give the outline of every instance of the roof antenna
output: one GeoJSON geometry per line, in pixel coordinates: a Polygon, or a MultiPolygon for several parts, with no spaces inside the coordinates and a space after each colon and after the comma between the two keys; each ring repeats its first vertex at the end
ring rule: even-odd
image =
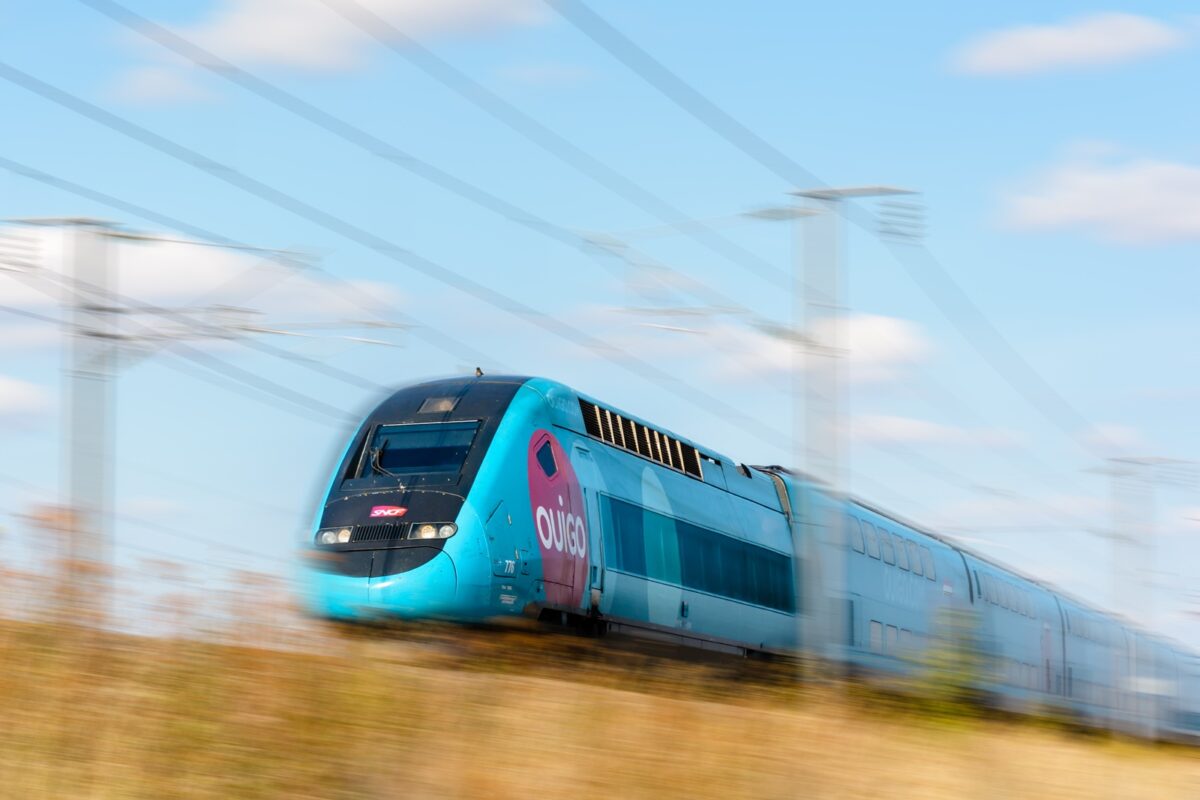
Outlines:
{"type": "Polygon", "coordinates": [[[482,377],[484,373],[483,372],[481,368],[477,366],[475,369],[475,376],[478,377],[482,377]]]}

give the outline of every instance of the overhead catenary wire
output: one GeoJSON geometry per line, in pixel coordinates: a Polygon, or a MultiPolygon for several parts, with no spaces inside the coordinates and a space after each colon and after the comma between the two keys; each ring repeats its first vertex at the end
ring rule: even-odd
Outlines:
{"type": "MultiPolygon", "coordinates": [[[[970,491],[980,492],[984,494],[1002,496],[1016,503],[1020,499],[1035,505],[1044,507],[1050,515],[1060,519],[1063,517],[1054,508],[1026,498],[1019,498],[1017,494],[1011,491],[999,490],[970,481],[961,480],[953,471],[940,465],[931,465],[928,459],[919,456],[908,449],[899,449],[892,447],[885,447],[886,452],[905,461],[931,476],[955,486],[966,488],[970,491]]],[[[170,220],[172,227],[178,228],[182,224],[175,220],[170,220]]],[[[243,389],[229,385],[225,387],[245,393],[243,389]]],[[[661,265],[650,261],[651,266],[657,268],[661,265]]],[[[173,365],[172,368],[183,369],[183,365],[173,365]]],[[[212,380],[219,380],[221,376],[212,376],[212,380]]],[[[212,235],[207,230],[204,235],[212,235]]],[[[168,222],[161,218],[159,222],[168,222]]]]}
{"type": "MultiPolygon", "coordinates": [[[[174,538],[217,548],[256,559],[275,561],[280,557],[271,554],[242,547],[237,545],[200,536],[161,523],[118,512],[112,516],[119,521],[132,525],[154,530],[174,538]]],[[[23,491],[52,496],[54,492],[30,481],[0,472],[0,483],[5,483],[19,488],[23,491]]],[[[117,542],[120,547],[142,548],[140,544],[117,542]]],[[[179,558],[178,554],[172,555],[157,551],[160,556],[179,558]]],[[[23,515],[15,514],[18,518],[23,515]]]]}
{"type": "MultiPolygon", "coordinates": [[[[936,259],[923,245],[881,237],[883,242],[916,283],[965,340],[1008,385],[1065,436],[1093,456],[1103,457],[1113,449],[1111,443],[1099,441],[1092,424],[1015,349],[936,259]],[[1092,442],[1081,438],[1084,431],[1092,431],[1092,442]]],[[[543,0],[573,26],[684,111],[760,165],[795,187],[828,188],[828,184],[713,102],[648,53],[581,0],[543,0]]],[[[843,202],[845,217],[864,229],[875,232],[875,220],[852,202],[843,202]]]]}
{"type": "MultiPolygon", "coordinates": [[[[178,354],[204,368],[279,399],[307,412],[316,414],[315,420],[330,424],[350,424],[357,422],[357,418],[336,407],[284,386],[248,370],[235,366],[199,349],[177,342],[172,345],[178,354]]],[[[17,277],[40,292],[51,293],[38,285],[38,276],[27,276],[16,273],[17,277]]],[[[56,276],[63,282],[63,291],[81,298],[84,294],[70,287],[70,280],[62,276],[56,276]]],[[[145,330],[149,329],[134,323],[138,329],[145,330]]]]}
{"type": "MultiPolygon", "coordinates": [[[[42,184],[113,209],[127,213],[144,220],[200,240],[235,249],[255,250],[260,249],[183,220],[46,172],[0,155],[0,168],[42,184]]],[[[374,309],[378,304],[377,300],[368,296],[360,289],[339,276],[319,266],[299,261],[278,250],[272,260],[281,260],[298,265],[310,272],[320,274],[330,280],[332,290],[370,315],[385,321],[391,321],[374,309]]],[[[477,363],[496,364],[494,360],[447,332],[427,330],[408,317],[412,326],[410,333],[444,351],[477,363]]],[[[402,320],[406,319],[406,315],[392,309],[394,316],[402,320]]]]}
{"type": "Polygon", "coordinates": [[[345,219],[310,204],[176,142],[101,108],[10,65],[0,60],[0,77],[58,105],[206,173],[337,235],[520,319],[524,320],[559,338],[587,350],[633,374],[700,408],[720,415],[730,423],[765,443],[776,445],[779,441],[778,430],[749,417],[737,408],[664,372],[643,359],[630,355],[560,319],[369,231],[345,219]]]}
{"type": "MultiPolygon", "coordinates": [[[[665,224],[684,225],[683,233],[707,249],[776,285],[789,283],[790,277],[775,266],[718,234],[708,226],[692,219],[663,199],[582,149],[435,54],[378,14],[353,0],[320,0],[324,4],[386,48],[554,157],[621,198],[665,224]]],[[[112,0],[80,0],[108,4],[112,0]]]]}
{"type": "MultiPolygon", "coordinates": [[[[592,254],[597,247],[637,268],[643,257],[623,241],[620,248],[609,247],[587,235],[561,226],[436,166],[284,89],[196,44],[191,40],[134,12],[113,0],[78,0],[136,33],[276,106],[360,149],[478,206],[560,244],[592,254]]],[[[718,306],[739,305],[728,297],[700,281],[664,265],[655,266],[685,278],[684,289],[703,301],[718,306]]],[[[432,59],[440,70],[453,72],[455,84],[471,83],[474,91],[486,93],[494,103],[508,104],[431,54],[425,51],[421,59],[432,59]]],[[[676,232],[703,231],[706,222],[684,219],[664,226],[676,232]]],[[[525,125],[538,125],[531,119],[525,118],[525,125]]]]}

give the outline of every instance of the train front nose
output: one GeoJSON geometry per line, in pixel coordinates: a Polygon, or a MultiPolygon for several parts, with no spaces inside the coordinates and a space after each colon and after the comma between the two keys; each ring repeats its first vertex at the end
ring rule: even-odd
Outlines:
{"type": "Polygon", "coordinates": [[[372,560],[372,570],[367,582],[367,606],[381,613],[414,618],[436,616],[449,610],[457,596],[457,575],[452,558],[442,550],[429,547],[410,547],[375,551],[372,560]]]}

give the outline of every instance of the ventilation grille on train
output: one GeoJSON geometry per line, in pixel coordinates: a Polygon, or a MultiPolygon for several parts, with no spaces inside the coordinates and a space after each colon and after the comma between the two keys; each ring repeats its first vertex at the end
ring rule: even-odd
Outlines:
{"type": "Polygon", "coordinates": [[[350,542],[362,542],[385,541],[403,538],[407,526],[403,524],[387,523],[376,523],[378,524],[359,525],[354,528],[350,542]]]}
{"type": "Polygon", "coordinates": [[[624,417],[580,398],[580,407],[588,434],[609,443],[700,479],[703,478],[700,453],[696,448],[659,431],[624,417]]]}

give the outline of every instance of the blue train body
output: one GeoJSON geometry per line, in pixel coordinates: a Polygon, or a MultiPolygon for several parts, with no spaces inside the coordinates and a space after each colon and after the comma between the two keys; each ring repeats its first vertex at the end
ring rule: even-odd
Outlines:
{"type": "Polygon", "coordinates": [[[808,650],[872,674],[913,675],[966,619],[972,651],[982,655],[978,689],[1014,708],[1056,707],[1093,722],[1141,733],[1188,736],[1200,731],[1200,660],[1179,648],[864,503],[840,498],[813,481],[777,467],[749,467],[549,380],[517,377],[478,377],[430,382],[401,389],[372,412],[351,441],[330,485],[306,561],[309,603],[314,614],[343,621],[390,618],[483,621],[518,615],[574,619],[705,648],[747,653],[808,650]]]}

